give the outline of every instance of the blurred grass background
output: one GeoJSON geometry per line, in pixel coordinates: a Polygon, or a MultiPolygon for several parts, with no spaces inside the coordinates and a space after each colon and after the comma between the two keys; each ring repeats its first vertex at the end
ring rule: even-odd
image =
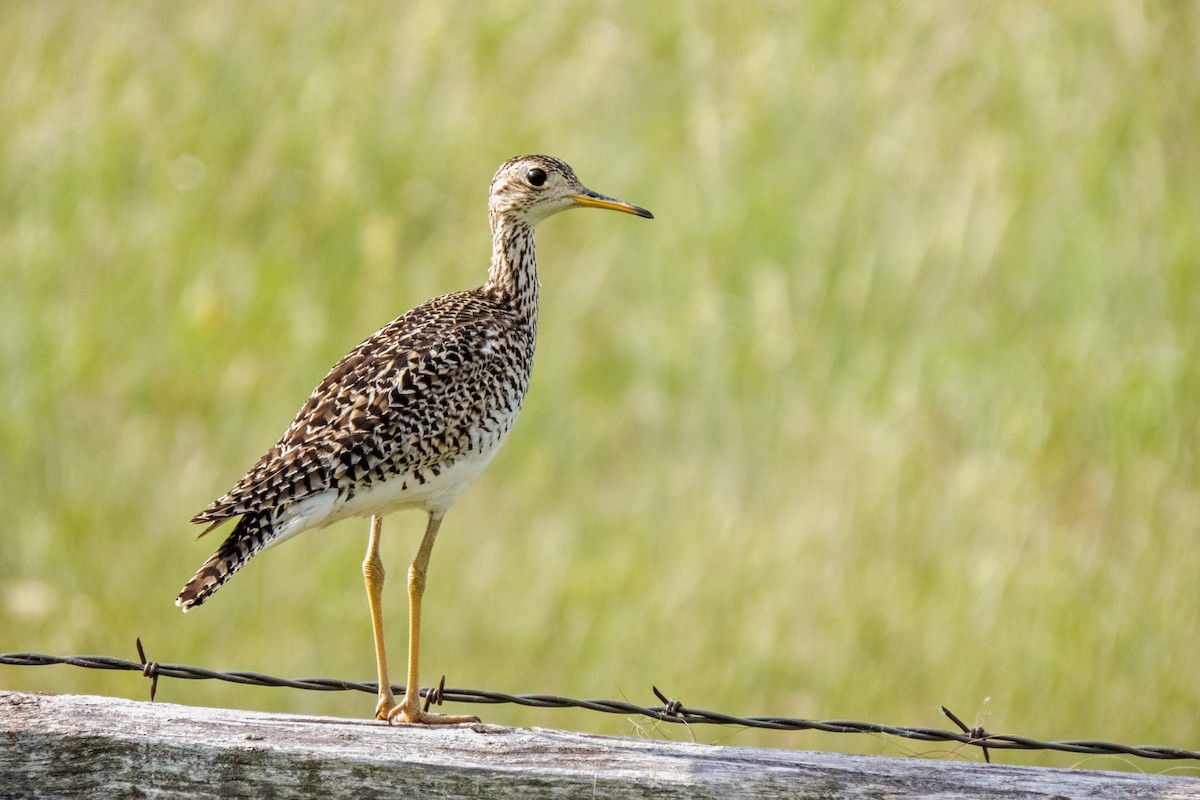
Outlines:
{"type": "MultiPolygon", "coordinates": [[[[548,152],[569,160],[589,187],[653,209],[653,223],[593,212],[558,217],[541,228],[542,334],[531,393],[515,436],[448,517],[430,570],[422,682],[653,703],[651,683],[690,705],[723,711],[945,726],[939,703],[1004,733],[1195,747],[1199,741],[1200,430],[1200,5],[1192,3],[794,3],[310,4],[270,2],[193,4],[25,2],[0,6],[0,651],[132,655],[137,635],[157,660],[274,674],[374,679],[371,635],[360,572],[367,522],[350,522],[272,550],[187,618],[171,602],[217,541],[196,542],[186,519],[230,486],[276,438],[329,365],[382,324],[430,295],[480,284],[487,269],[486,188],[496,165],[519,152],[548,152]]],[[[488,722],[741,744],[978,759],[978,752],[880,738],[665,727],[592,713],[485,707],[488,722]]],[[[158,696],[172,701],[364,717],[374,698],[164,681],[158,696]]],[[[140,676],[62,668],[0,668],[4,688],[145,697],[140,676]]],[[[384,547],[391,652],[403,655],[404,574],[424,521],[412,513],[389,517],[384,547]]],[[[1005,762],[1160,770],[1160,765],[1046,754],[1003,754],[1005,762]]]]}

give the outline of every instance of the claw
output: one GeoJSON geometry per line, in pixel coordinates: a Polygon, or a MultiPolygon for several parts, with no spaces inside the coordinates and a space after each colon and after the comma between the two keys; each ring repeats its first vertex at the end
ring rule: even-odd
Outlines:
{"type": "Polygon", "coordinates": [[[380,721],[388,721],[392,711],[396,708],[392,697],[385,697],[381,696],[377,704],[375,711],[374,718],[380,721]]]}

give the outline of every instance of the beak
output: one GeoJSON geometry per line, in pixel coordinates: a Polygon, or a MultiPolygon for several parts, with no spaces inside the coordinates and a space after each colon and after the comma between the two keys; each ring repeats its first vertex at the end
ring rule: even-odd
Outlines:
{"type": "Polygon", "coordinates": [[[567,199],[573,201],[574,205],[580,207],[588,207],[615,210],[649,219],[653,219],[653,214],[646,209],[612,198],[601,195],[590,190],[585,189],[578,193],[567,195],[567,199]]]}

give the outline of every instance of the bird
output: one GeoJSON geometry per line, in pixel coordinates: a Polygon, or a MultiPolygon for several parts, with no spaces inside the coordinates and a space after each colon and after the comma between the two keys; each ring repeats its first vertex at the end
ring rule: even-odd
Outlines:
{"type": "Polygon", "coordinates": [[[347,518],[370,518],[367,550],[362,567],[373,631],[378,681],[376,719],[398,724],[459,724],[479,721],[475,716],[435,714],[421,708],[418,678],[422,601],[432,548],[447,511],[492,460],[514,425],[529,386],[537,335],[539,287],[534,238],[535,227],[547,217],[572,208],[608,209],[652,219],[650,210],[588,190],[565,161],[547,155],[523,155],[504,161],[491,180],[488,207],[493,247],[487,280],[478,288],[436,296],[389,322],[342,358],[312,392],[282,436],[231,489],[193,517],[191,523],[207,525],[200,537],[228,522],[236,523],[221,545],[182,589],[175,603],[185,612],[204,603],[260,550],[347,518]],[[403,698],[397,704],[388,676],[382,607],[385,572],[379,550],[383,516],[406,507],[423,510],[427,516],[423,537],[408,570],[409,628],[407,676],[403,698]]]}

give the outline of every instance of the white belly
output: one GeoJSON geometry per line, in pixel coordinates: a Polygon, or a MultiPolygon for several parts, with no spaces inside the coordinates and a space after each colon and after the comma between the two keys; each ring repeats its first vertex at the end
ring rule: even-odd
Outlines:
{"type": "Polygon", "coordinates": [[[391,476],[385,481],[356,489],[353,496],[348,500],[335,503],[325,524],[348,518],[382,515],[407,507],[418,507],[434,512],[446,512],[464,489],[480,475],[494,457],[499,448],[498,444],[481,453],[464,454],[450,464],[442,463],[435,474],[432,468],[426,468],[421,471],[424,483],[410,473],[391,476]]]}
{"type": "Polygon", "coordinates": [[[277,523],[278,535],[266,546],[273,546],[304,531],[323,527],[345,519],[387,514],[405,508],[419,508],[432,512],[446,512],[466,487],[477,478],[493,459],[516,418],[515,413],[496,430],[479,432],[481,446],[438,465],[421,469],[419,476],[411,472],[389,475],[387,479],[356,487],[348,500],[333,488],[307,497],[295,503],[277,523]]]}

